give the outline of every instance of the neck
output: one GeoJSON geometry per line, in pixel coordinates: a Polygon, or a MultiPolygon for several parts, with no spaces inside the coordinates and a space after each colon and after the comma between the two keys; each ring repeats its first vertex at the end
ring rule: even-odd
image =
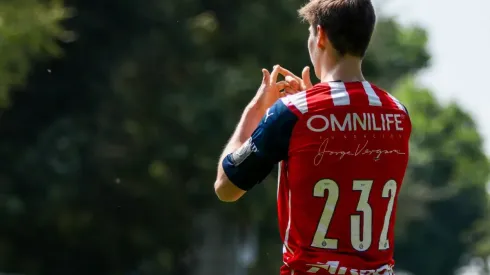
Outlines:
{"type": "Polygon", "coordinates": [[[337,81],[348,82],[363,81],[365,80],[361,69],[361,64],[362,62],[360,58],[351,56],[346,56],[331,62],[324,62],[321,71],[321,82],[337,81]]]}

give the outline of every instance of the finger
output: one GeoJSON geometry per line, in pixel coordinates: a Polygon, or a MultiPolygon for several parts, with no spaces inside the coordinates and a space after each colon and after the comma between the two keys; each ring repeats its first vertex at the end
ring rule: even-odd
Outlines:
{"type": "Polygon", "coordinates": [[[291,84],[292,83],[298,83],[297,79],[293,77],[288,75],[288,76],[285,77],[285,81],[286,81],[291,84]]]}
{"type": "Polygon", "coordinates": [[[274,85],[276,83],[278,75],[279,75],[279,71],[280,67],[279,65],[275,65],[271,74],[270,75],[269,83],[270,85],[274,85]]]}
{"type": "Polygon", "coordinates": [[[288,70],[284,68],[279,66],[279,73],[284,76],[286,77],[288,76],[292,77],[298,81],[298,82],[302,80],[301,79],[293,73],[288,70]]]}
{"type": "Polygon", "coordinates": [[[298,92],[298,90],[296,90],[290,87],[286,87],[284,90],[283,94],[288,95],[292,95],[298,92]]]}
{"type": "Polygon", "coordinates": [[[263,76],[262,83],[265,84],[269,83],[270,75],[269,71],[266,69],[262,69],[263,76]]]}
{"type": "Polygon", "coordinates": [[[276,85],[276,86],[279,91],[284,90],[282,89],[288,88],[290,87],[289,83],[286,81],[280,81],[274,84],[276,85]]]}
{"type": "Polygon", "coordinates": [[[287,81],[292,89],[296,90],[300,90],[301,88],[300,82],[299,82],[294,78],[291,76],[286,76],[285,81],[287,81]]]}
{"type": "Polygon", "coordinates": [[[311,81],[310,74],[310,70],[309,66],[307,66],[303,69],[302,74],[302,78],[304,86],[305,86],[304,89],[308,89],[312,87],[313,86],[311,81]]]}

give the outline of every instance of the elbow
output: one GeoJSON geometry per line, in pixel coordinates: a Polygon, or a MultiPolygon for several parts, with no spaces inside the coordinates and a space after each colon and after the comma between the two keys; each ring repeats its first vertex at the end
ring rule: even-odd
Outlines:
{"type": "Polygon", "coordinates": [[[235,202],[241,197],[231,191],[229,187],[227,187],[227,184],[218,180],[219,181],[216,181],[214,185],[215,193],[219,200],[223,202],[235,202]]]}

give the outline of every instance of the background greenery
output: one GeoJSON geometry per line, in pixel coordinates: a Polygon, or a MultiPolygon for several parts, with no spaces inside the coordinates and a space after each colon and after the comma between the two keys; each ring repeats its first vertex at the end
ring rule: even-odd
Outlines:
{"type": "MultiPolygon", "coordinates": [[[[216,161],[244,106],[255,92],[261,77],[260,68],[280,64],[297,72],[309,62],[306,46],[307,26],[297,20],[296,9],[305,1],[293,0],[174,0],[64,0],[2,0],[0,4],[0,207],[0,271],[38,275],[120,274],[231,275],[245,274],[256,275],[278,274],[281,249],[276,220],[274,175],[235,205],[218,203],[213,191],[216,161]]],[[[472,259],[486,259],[490,253],[489,197],[485,187],[490,173],[489,161],[482,151],[482,140],[471,117],[455,103],[442,106],[429,90],[419,86],[412,76],[430,63],[430,56],[426,49],[427,35],[421,27],[400,27],[393,18],[381,17],[364,66],[368,78],[396,95],[407,105],[413,121],[412,154],[409,171],[401,193],[397,226],[397,268],[419,275],[451,275],[472,259]]]]}

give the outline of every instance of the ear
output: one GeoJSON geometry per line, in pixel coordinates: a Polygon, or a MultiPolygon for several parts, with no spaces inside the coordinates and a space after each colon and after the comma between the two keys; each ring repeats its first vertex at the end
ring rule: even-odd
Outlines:
{"type": "Polygon", "coordinates": [[[318,25],[316,26],[317,42],[317,46],[322,49],[324,49],[327,43],[326,39],[327,40],[328,39],[324,30],[320,25],[318,25]]]}

